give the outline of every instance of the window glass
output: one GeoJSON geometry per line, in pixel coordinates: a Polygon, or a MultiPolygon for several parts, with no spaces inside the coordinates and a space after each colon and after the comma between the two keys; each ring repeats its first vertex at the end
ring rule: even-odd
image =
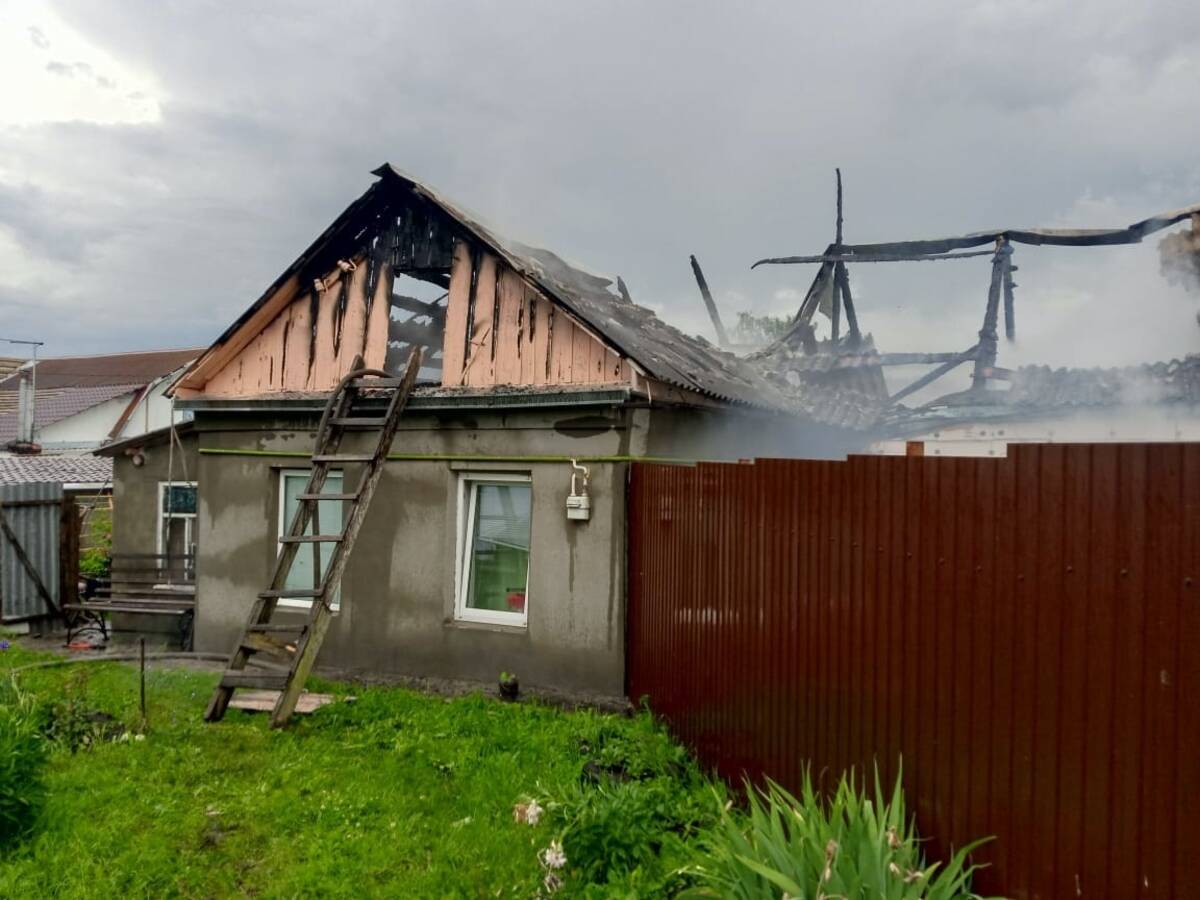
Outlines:
{"type": "MultiPolygon", "coordinates": [[[[313,589],[319,586],[319,580],[327,570],[334,551],[334,542],[322,542],[318,544],[301,544],[293,559],[285,583],[286,588],[301,589],[313,589]],[[318,549],[320,564],[314,576],[314,547],[318,549]]],[[[288,532],[299,503],[298,496],[305,492],[309,477],[309,472],[284,472],[282,487],[282,514],[278,531],[281,536],[288,532]]],[[[343,527],[343,514],[344,500],[319,501],[317,512],[320,530],[324,534],[339,533],[343,527]]],[[[342,473],[330,472],[327,476],[321,493],[343,493],[342,473]]],[[[279,601],[284,604],[307,606],[309,601],[301,600],[279,601]]],[[[314,533],[311,519],[304,533],[310,535],[314,533]]],[[[332,605],[336,608],[338,600],[336,593],[332,605]]]]}
{"type": "Polygon", "coordinates": [[[196,484],[159,482],[159,497],[160,503],[158,552],[173,560],[194,555],[195,527],[197,500],[197,489],[196,484]]]}
{"type": "Polygon", "coordinates": [[[197,489],[195,485],[173,484],[164,483],[161,490],[162,506],[162,514],[195,514],[197,503],[197,489]]]}
{"type": "Polygon", "coordinates": [[[468,524],[470,543],[465,561],[467,569],[466,589],[462,604],[466,609],[525,615],[530,542],[531,488],[527,482],[489,482],[472,480],[468,482],[471,520],[468,524]]]}

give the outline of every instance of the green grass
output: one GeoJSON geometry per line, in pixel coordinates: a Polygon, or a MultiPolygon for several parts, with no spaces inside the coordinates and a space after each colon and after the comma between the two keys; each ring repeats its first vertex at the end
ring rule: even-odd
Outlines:
{"type": "Polygon", "coordinates": [[[177,668],[153,668],[147,672],[148,725],[143,729],[138,704],[138,673],[131,665],[102,663],[25,670],[15,677],[4,671],[40,660],[15,642],[0,658],[0,705],[22,697],[22,721],[39,721],[48,762],[29,757],[30,766],[41,770],[45,788],[9,793],[41,812],[31,835],[0,851],[0,897],[545,897],[549,875],[556,897],[666,897],[689,889],[694,896],[776,897],[785,889],[795,897],[968,896],[969,867],[961,855],[934,869],[923,858],[898,786],[889,798],[842,783],[830,800],[817,798],[807,784],[798,799],[774,787],[739,807],[652,718],[567,712],[532,703],[508,704],[477,695],[451,700],[401,689],[309,684],[354,701],[331,704],[279,731],[269,729],[266,716],[232,710],[220,724],[200,720],[217,675],[177,668]],[[515,806],[541,810],[537,824],[514,821],[515,806]]]}
{"type": "MultiPolygon", "coordinates": [[[[587,712],[568,713],[535,704],[503,704],[479,695],[450,700],[400,689],[319,685],[324,690],[358,697],[294,720],[286,730],[271,731],[264,716],[232,710],[221,724],[203,724],[201,714],[215,680],[214,674],[160,668],[147,671],[148,727],[144,740],[98,741],[73,753],[60,744],[46,770],[47,799],[40,830],[0,861],[0,897],[410,896],[415,897],[535,896],[546,874],[537,856],[569,823],[552,798],[577,793],[596,746],[623,747],[624,756],[675,763],[682,752],[646,716],[630,719],[587,712]],[[549,810],[537,826],[514,822],[513,805],[525,797],[539,797],[549,810]]],[[[104,663],[26,671],[19,676],[21,687],[48,705],[72,696],[76,706],[111,713],[132,736],[139,729],[137,671],[128,665],[104,663]]],[[[36,660],[16,643],[0,655],[0,671],[36,660]]],[[[564,894],[588,892],[568,867],[564,894]]],[[[689,772],[697,792],[710,789],[693,774],[689,772]]]]}

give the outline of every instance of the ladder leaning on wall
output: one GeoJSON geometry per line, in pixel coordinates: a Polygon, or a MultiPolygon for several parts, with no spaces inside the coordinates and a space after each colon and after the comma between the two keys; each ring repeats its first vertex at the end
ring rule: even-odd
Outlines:
{"type": "Polygon", "coordinates": [[[331,605],[381,474],[402,413],[421,366],[421,351],[414,348],[403,377],[398,380],[379,370],[363,368],[362,357],[357,357],[330,397],[317,431],[309,480],[299,497],[289,530],[281,539],[270,587],[256,597],[244,630],[205,712],[206,721],[221,720],[237,687],[279,690],[270,723],[277,728],[288,722],[315,661],[332,616],[331,605]],[[346,493],[323,493],[323,487],[332,467],[360,464],[364,465],[356,488],[346,493]],[[313,588],[300,589],[286,586],[293,561],[304,544],[313,548],[313,588]],[[339,453],[341,441],[347,431],[377,431],[377,442],[372,453],[339,453]],[[345,500],[349,506],[340,529],[321,530],[319,503],[345,500]],[[273,621],[280,599],[311,600],[307,620],[273,621]],[[355,404],[367,397],[386,397],[386,411],[381,415],[367,415],[355,404]],[[322,566],[321,546],[334,544],[327,566],[322,566]]]}

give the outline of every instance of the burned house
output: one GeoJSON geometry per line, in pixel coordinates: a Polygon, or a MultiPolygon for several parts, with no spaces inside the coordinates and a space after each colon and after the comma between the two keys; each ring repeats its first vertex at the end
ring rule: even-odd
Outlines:
{"type": "MultiPolygon", "coordinates": [[[[913,442],[938,455],[1004,455],[1008,444],[1016,442],[1200,440],[1200,356],[1120,368],[1054,368],[1034,364],[1011,369],[999,365],[1001,337],[1012,343],[1016,335],[1015,247],[1115,247],[1132,244],[1179,223],[1190,223],[1190,229],[1167,234],[1159,243],[1164,277],[1192,288],[1200,288],[1200,204],[1173,210],[1118,228],[1036,228],[996,229],[951,237],[856,245],[843,240],[842,187],[838,173],[836,238],[821,254],[761,259],[751,268],[763,265],[814,265],[819,268],[785,334],[746,358],[765,378],[786,392],[798,389],[810,412],[837,416],[875,434],[871,452],[899,453],[913,442]],[[981,326],[966,346],[941,348],[928,352],[882,352],[860,327],[850,287],[850,266],[974,260],[991,262],[981,326]],[[929,367],[912,381],[891,385],[884,372],[890,367],[929,367]],[[969,367],[969,388],[947,392],[942,378],[969,367]],[[818,313],[829,319],[829,335],[818,341],[815,326],[818,313]]],[[[696,262],[692,261],[711,316],[717,317],[696,262]]]]}
{"type": "MultiPolygon", "coordinates": [[[[175,403],[195,416],[185,443],[195,499],[190,521],[196,552],[195,648],[222,652],[237,644],[251,604],[271,579],[279,545],[308,481],[316,428],[328,397],[359,356],[369,368],[398,374],[416,347],[424,358],[340,586],[320,659],[323,667],[339,671],[493,680],[502,669],[518,673],[527,685],[616,696],[624,689],[625,487],[629,460],[643,458],[726,458],[778,455],[838,456],[864,446],[871,436],[853,423],[812,413],[812,396],[769,383],[754,365],[678,331],[632,301],[626,288],[570,265],[551,252],[508,240],[428,187],[385,164],[375,180],[173,384],[175,403]]],[[[161,482],[170,443],[151,437],[116,448],[114,475],[119,495],[153,494],[140,480],[161,482]]],[[[325,523],[344,517],[355,465],[331,470],[323,486],[330,500],[311,501],[325,523]]],[[[332,551],[296,554],[285,583],[310,586],[332,551]]],[[[279,599],[280,614],[305,617],[311,600],[279,599]]],[[[342,451],[367,448],[374,435],[349,436],[342,451]]]]}

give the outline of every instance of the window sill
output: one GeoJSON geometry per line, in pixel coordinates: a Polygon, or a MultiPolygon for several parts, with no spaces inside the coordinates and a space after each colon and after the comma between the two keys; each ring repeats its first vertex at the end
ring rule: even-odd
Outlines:
{"type": "MultiPolygon", "coordinates": [[[[309,615],[311,611],[311,605],[313,601],[281,598],[276,600],[276,609],[281,613],[293,613],[303,615],[309,615]]],[[[337,616],[340,612],[340,605],[329,608],[330,615],[337,616]]]]}
{"type": "Polygon", "coordinates": [[[443,621],[444,628],[453,629],[484,631],[512,634],[525,634],[529,631],[527,623],[523,624],[489,623],[456,618],[448,618],[443,621]]]}

